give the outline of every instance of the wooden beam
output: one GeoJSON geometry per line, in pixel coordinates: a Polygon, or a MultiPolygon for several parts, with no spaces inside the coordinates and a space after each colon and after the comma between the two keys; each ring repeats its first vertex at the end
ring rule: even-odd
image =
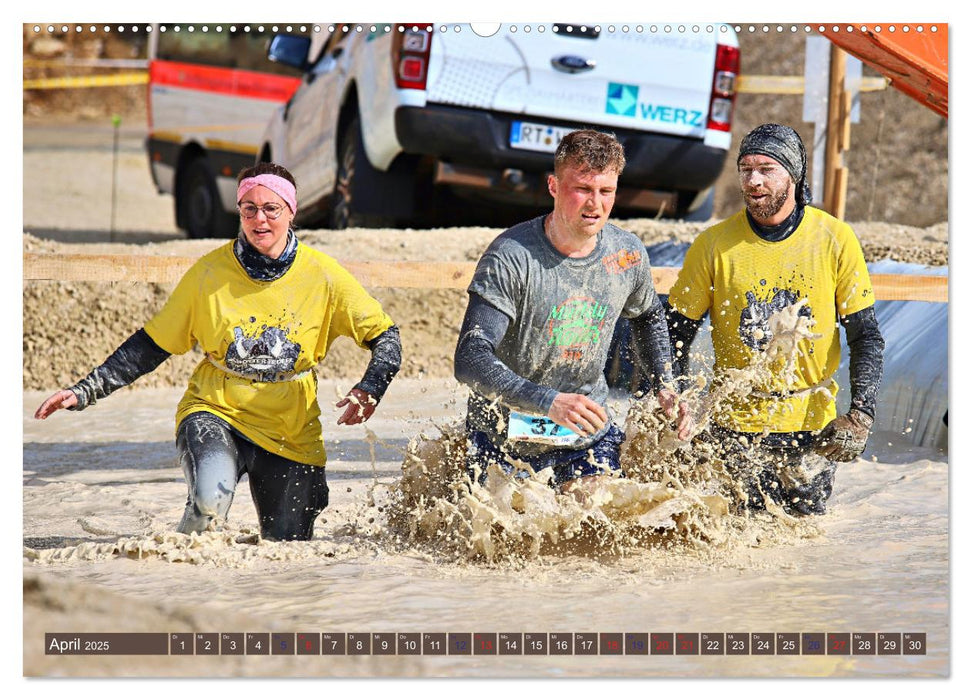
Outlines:
{"type": "MultiPolygon", "coordinates": [[[[799,76],[745,75],[738,75],[736,86],[736,93],[757,94],[800,95],[805,92],[805,77],[799,76]]],[[[859,92],[872,92],[884,90],[891,84],[888,79],[881,77],[868,77],[862,77],[859,88],[859,92]]]]}
{"type": "Polygon", "coordinates": [[[831,194],[832,200],[830,213],[838,219],[844,219],[845,213],[848,188],[849,173],[847,167],[838,167],[832,174],[834,178],[831,194]]]}
{"type": "MultiPolygon", "coordinates": [[[[24,280],[176,283],[197,259],[189,257],[134,255],[101,255],[79,254],[59,255],[24,253],[24,280]]],[[[350,261],[340,263],[366,287],[429,288],[464,288],[470,281],[476,263],[468,262],[359,262],[350,261]]]]}
{"type": "Polygon", "coordinates": [[[844,128],[843,99],[846,68],[846,54],[834,44],[831,48],[825,153],[823,208],[837,218],[842,218],[838,212],[838,172],[843,166],[842,152],[840,142],[844,128]]]}
{"type": "MultiPolygon", "coordinates": [[[[63,255],[23,253],[23,278],[27,281],[176,283],[196,259],[188,257],[137,255],[105,255],[73,254],[63,255]]],[[[367,288],[466,289],[471,280],[475,266],[474,262],[370,262],[342,261],[341,265],[367,288]]],[[[871,278],[876,299],[948,302],[948,278],[944,276],[873,274],[871,278]]],[[[660,294],[668,293],[675,282],[680,269],[675,267],[652,267],[654,286],[660,294]]]]}
{"type": "Polygon", "coordinates": [[[176,283],[197,259],[192,257],[137,255],[110,255],[70,254],[64,255],[24,253],[23,260],[24,280],[122,282],[137,282],[176,283]]]}
{"type": "Polygon", "coordinates": [[[889,301],[903,301],[948,302],[948,277],[942,276],[916,275],[876,274],[870,274],[876,300],[889,301]]]}
{"type": "Polygon", "coordinates": [[[840,118],[842,125],[842,129],[840,133],[839,148],[842,151],[849,151],[851,144],[852,97],[849,92],[843,91],[841,98],[841,114],[840,118]]]}

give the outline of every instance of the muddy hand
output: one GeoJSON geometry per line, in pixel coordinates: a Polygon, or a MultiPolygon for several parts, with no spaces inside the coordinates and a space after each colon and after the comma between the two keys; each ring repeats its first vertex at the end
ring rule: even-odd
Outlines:
{"type": "Polygon", "coordinates": [[[34,415],[35,419],[43,420],[58,410],[74,407],[78,403],[77,396],[70,390],[65,389],[57,392],[46,399],[36,411],[34,415]]]}
{"type": "Polygon", "coordinates": [[[688,405],[684,402],[680,401],[678,395],[673,391],[669,389],[663,389],[658,392],[657,397],[658,401],[667,417],[672,420],[677,418],[677,435],[680,440],[686,440],[690,437],[695,425],[694,418],[688,405]]]}
{"type": "Polygon", "coordinates": [[[585,437],[593,435],[603,428],[607,421],[607,414],[605,409],[585,395],[568,393],[559,393],[555,398],[548,412],[548,417],[558,424],[585,437]]]}
{"type": "Polygon", "coordinates": [[[826,425],[817,438],[814,448],[817,453],[833,461],[840,462],[848,462],[853,460],[861,454],[865,448],[873,422],[873,418],[857,409],[851,409],[847,414],[839,416],[826,425]]]}
{"type": "Polygon", "coordinates": [[[338,425],[344,424],[349,425],[359,424],[367,421],[374,412],[377,402],[365,391],[358,389],[351,389],[349,393],[340,401],[336,404],[336,408],[346,408],[337,422],[338,425]]]}

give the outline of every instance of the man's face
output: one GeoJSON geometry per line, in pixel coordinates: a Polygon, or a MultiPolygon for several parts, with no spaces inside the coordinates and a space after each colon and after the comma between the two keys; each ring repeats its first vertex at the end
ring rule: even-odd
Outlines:
{"type": "Polygon", "coordinates": [[[786,169],[776,160],[767,156],[756,154],[743,156],[738,165],[742,194],[747,208],[756,221],[770,225],[780,223],[791,211],[794,205],[788,207],[786,202],[794,202],[794,182],[786,169]]]}
{"type": "Polygon", "coordinates": [[[563,232],[586,237],[595,236],[607,222],[615,200],[619,173],[613,168],[602,171],[583,169],[568,165],[563,167],[558,175],[550,175],[548,181],[549,191],[554,200],[553,216],[558,226],[564,228],[563,232]]]}

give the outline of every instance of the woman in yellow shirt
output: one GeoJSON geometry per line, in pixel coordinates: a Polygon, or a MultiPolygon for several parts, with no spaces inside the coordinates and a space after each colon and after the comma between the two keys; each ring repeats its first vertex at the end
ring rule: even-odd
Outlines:
{"type": "Polygon", "coordinates": [[[184,354],[197,344],[205,355],[192,374],[176,415],[176,445],[189,490],[186,508],[177,530],[184,533],[203,531],[227,517],[239,478],[247,473],[263,536],[269,539],[311,539],[315,519],[329,502],[315,368],[338,336],[348,336],[372,355],[363,379],[336,406],[346,408],[337,424],[354,424],[368,420],[401,364],[400,335],[392,320],[354,278],[329,256],[299,243],[290,226],[297,211],[295,179],[283,166],[264,162],[239,173],[237,198],[241,227],[240,236],[199,259],[184,276],[163,308],[87,377],[71,387],[54,393],[36,411],[35,418],[44,419],[59,409],[81,410],[153,370],[171,354],[184,354]]]}

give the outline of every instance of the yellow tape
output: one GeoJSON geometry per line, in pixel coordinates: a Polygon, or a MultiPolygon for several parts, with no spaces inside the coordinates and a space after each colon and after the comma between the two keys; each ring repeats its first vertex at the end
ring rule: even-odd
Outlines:
{"type": "MultiPolygon", "coordinates": [[[[24,81],[23,85],[24,89],[48,89],[113,86],[146,84],[148,80],[147,72],[117,74],[113,76],[87,76],[33,79],[24,81]]],[[[741,75],[737,79],[736,89],[737,93],[756,94],[800,94],[804,93],[805,79],[799,76],[741,75]]],[[[887,79],[880,77],[866,77],[861,80],[859,88],[860,92],[871,92],[885,89],[890,84],[887,79]]]]}
{"type": "Polygon", "coordinates": [[[23,80],[23,89],[54,89],[117,86],[140,85],[148,83],[149,78],[147,72],[139,72],[135,73],[123,73],[114,75],[66,77],[23,80]]]}
{"type": "MultiPolygon", "coordinates": [[[[236,128],[245,128],[246,124],[239,127],[215,125],[207,125],[207,126],[187,128],[186,129],[153,131],[150,135],[153,140],[164,141],[175,144],[180,144],[184,142],[183,134],[191,135],[203,131],[211,131],[230,130],[236,128]]],[[[219,150],[239,153],[251,156],[255,156],[258,152],[258,145],[225,140],[211,139],[203,139],[206,148],[212,150],[219,150]]]]}
{"type": "Polygon", "coordinates": [[[206,147],[211,150],[218,150],[242,153],[249,155],[256,156],[259,148],[257,145],[228,141],[212,139],[206,139],[205,142],[206,147]]]}
{"type": "MultiPolygon", "coordinates": [[[[34,79],[23,81],[23,89],[54,89],[88,87],[117,86],[147,84],[148,80],[147,72],[117,74],[113,76],[88,76],[34,79]]],[[[741,75],[737,79],[736,89],[737,93],[755,94],[800,94],[804,92],[805,81],[802,76],[741,75]]],[[[862,79],[859,88],[860,92],[871,92],[885,89],[889,84],[888,79],[868,77],[862,79]]]]}
{"type": "Polygon", "coordinates": [[[181,142],[181,135],[193,135],[203,133],[238,131],[249,129],[263,129],[265,123],[255,123],[227,124],[198,124],[176,127],[170,127],[154,131],[151,135],[155,138],[177,142],[181,142]]]}

